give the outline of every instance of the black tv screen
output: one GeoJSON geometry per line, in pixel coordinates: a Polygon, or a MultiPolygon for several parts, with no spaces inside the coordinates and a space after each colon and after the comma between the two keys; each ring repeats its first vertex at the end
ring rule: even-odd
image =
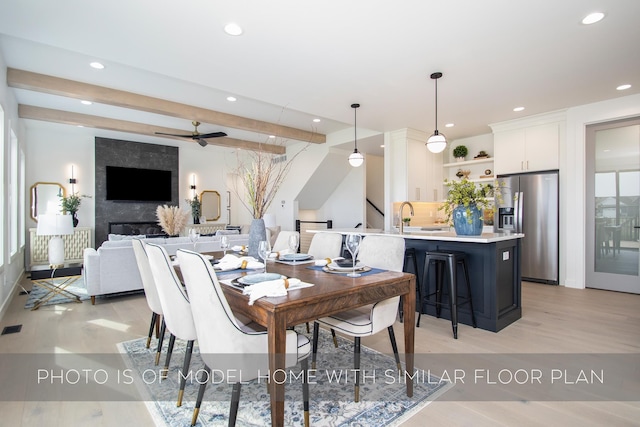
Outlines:
{"type": "Polygon", "coordinates": [[[126,167],[106,166],[106,199],[114,201],[141,201],[166,202],[172,200],[171,193],[171,171],[165,170],[130,168],[126,167]]]}

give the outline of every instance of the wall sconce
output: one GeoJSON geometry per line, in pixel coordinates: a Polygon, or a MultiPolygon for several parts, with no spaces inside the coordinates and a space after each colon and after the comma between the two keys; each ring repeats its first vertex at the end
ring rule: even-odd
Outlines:
{"type": "Polygon", "coordinates": [[[195,174],[192,174],[191,179],[192,177],[191,182],[190,189],[191,189],[193,193],[193,197],[195,198],[197,194],[196,191],[196,178],[195,174]]]}
{"type": "Polygon", "coordinates": [[[75,165],[71,164],[71,179],[70,177],[69,182],[71,185],[71,193],[74,194],[75,194],[75,185],[77,182],[77,181],[74,175],[74,166],[75,165]]]}

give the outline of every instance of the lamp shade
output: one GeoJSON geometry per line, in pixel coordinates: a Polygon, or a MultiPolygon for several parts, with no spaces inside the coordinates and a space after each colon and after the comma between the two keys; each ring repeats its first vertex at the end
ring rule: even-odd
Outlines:
{"type": "Polygon", "coordinates": [[[38,215],[37,231],[36,231],[37,235],[46,236],[56,236],[73,234],[73,223],[71,215],[47,214],[38,215]]]}
{"type": "Polygon", "coordinates": [[[429,151],[433,153],[439,153],[443,151],[446,147],[447,142],[445,136],[435,131],[435,133],[428,138],[426,145],[429,151]]]}

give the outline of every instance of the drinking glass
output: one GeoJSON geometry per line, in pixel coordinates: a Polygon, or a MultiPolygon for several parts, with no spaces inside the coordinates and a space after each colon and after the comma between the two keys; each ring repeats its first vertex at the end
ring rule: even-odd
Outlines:
{"type": "Polygon", "coordinates": [[[263,260],[264,264],[264,272],[267,273],[267,260],[270,254],[271,250],[270,243],[268,240],[264,240],[259,242],[258,251],[258,256],[263,260]]]}
{"type": "Polygon", "coordinates": [[[360,244],[361,240],[361,236],[357,234],[349,234],[346,238],[346,245],[352,257],[353,271],[346,276],[353,277],[360,277],[361,275],[360,273],[356,273],[355,269],[356,263],[356,259],[360,244]]]}
{"type": "MultiPolygon", "coordinates": [[[[292,254],[296,254],[297,252],[298,247],[299,243],[299,236],[296,232],[295,234],[291,234],[288,239],[288,244],[290,251],[291,249],[292,254]]],[[[293,256],[293,262],[295,265],[295,256],[293,256]]]]}
{"type": "Polygon", "coordinates": [[[223,255],[226,255],[226,251],[229,247],[229,243],[228,236],[226,235],[222,235],[221,238],[220,242],[220,246],[223,251],[223,255]]]}
{"type": "Polygon", "coordinates": [[[196,244],[200,236],[196,229],[190,229],[189,232],[189,237],[194,246],[194,253],[196,250],[196,244]]]}

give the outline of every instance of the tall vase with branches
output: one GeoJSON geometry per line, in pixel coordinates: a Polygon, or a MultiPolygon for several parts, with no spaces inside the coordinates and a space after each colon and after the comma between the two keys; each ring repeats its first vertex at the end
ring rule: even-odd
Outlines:
{"type": "MultiPolygon", "coordinates": [[[[237,165],[234,171],[238,178],[234,191],[254,219],[251,226],[249,241],[249,256],[257,256],[257,248],[259,241],[267,239],[263,218],[273,201],[284,180],[291,168],[292,163],[308,146],[304,147],[293,154],[278,155],[266,150],[259,150],[243,151],[243,156],[238,152],[237,165]],[[244,191],[237,187],[242,186],[244,191]]],[[[275,145],[284,143],[280,142],[275,145]]]]}

